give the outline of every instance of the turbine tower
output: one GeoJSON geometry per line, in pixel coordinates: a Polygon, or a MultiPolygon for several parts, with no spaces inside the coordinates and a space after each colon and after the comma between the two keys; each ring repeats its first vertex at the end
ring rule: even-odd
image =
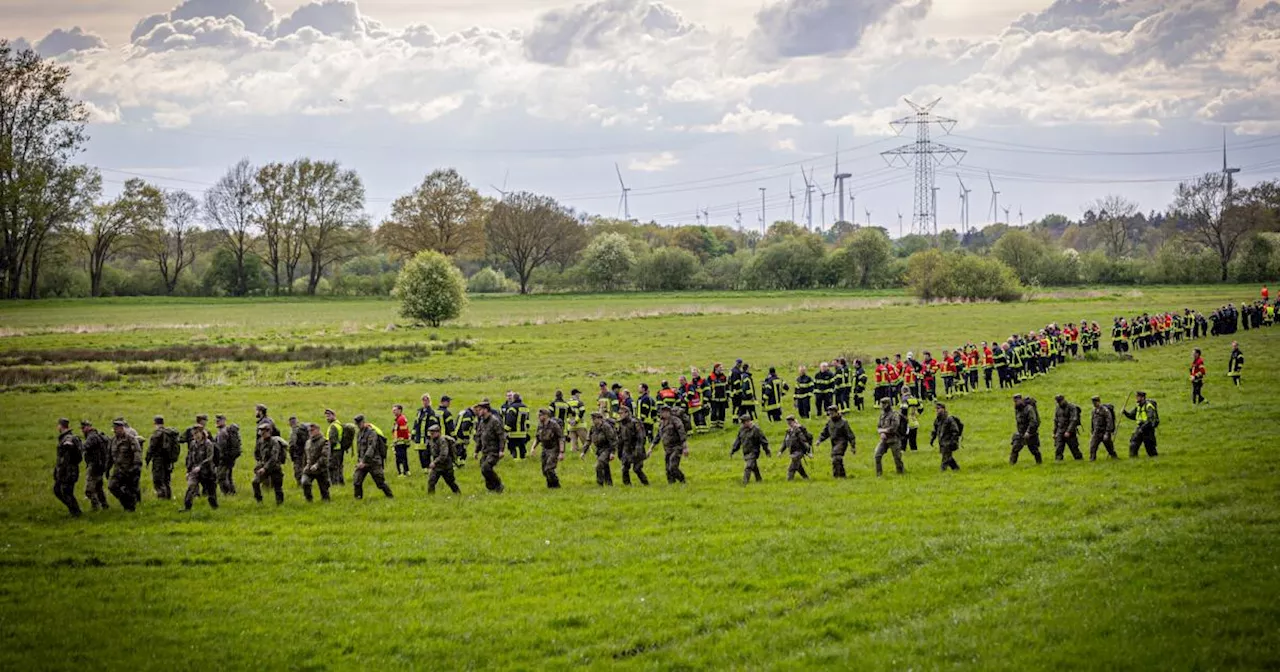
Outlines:
{"type": "Polygon", "coordinates": [[[623,212],[626,220],[631,220],[631,216],[629,208],[629,193],[630,189],[625,185],[618,165],[615,161],[615,168],[621,189],[621,195],[619,203],[620,212],[623,212]]]}
{"type": "Polygon", "coordinates": [[[702,210],[702,217],[704,226],[710,226],[709,213],[708,209],[704,208],[702,210]]]}
{"type": "Polygon", "coordinates": [[[899,208],[898,213],[899,237],[903,237],[903,216],[901,211],[899,208]]]}
{"type": "Polygon", "coordinates": [[[815,188],[810,175],[805,174],[803,167],[801,167],[802,177],[806,186],[806,193],[805,191],[806,202],[805,209],[807,222],[806,231],[813,231],[813,219],[812,196],[815,188]]]}
{"type": "Polygon", "coordinates": [[[998,197],[1001,192],[997,191],[990,173],[988,170],[988,178],[992,196],[991,197],[991,201],[989,215],[993,223],[998,219],[999,213],[999,202],[998,197]]]}
{"type": "Polygon", "coordinates": [[[501,201],[505,202],[508,193],[507,188],[507,184],[509,176],[509,168],[504,175],[503,185],[501,189],[491,183],[491,187],[497,192],[501,195],[501,201]]]}
{"type": "Polygon", "coordinates": [[[1227,154],[1227,146],[1226,129],[1224,126],[1223,131],[1223,173],[1226,179],[1227,199],[1231,199],[1233,192],[1234,175],[1240,172],[1241,169],[1237,167],[1235,168],[1228,167],[1227,154]]]}
{"type": "Polygon", "coordinates": [[[867,226],[870,227],[871,225],[871,212],[869,209],[865,209],[865,214],[867,218],[867,226]]]}
{"type": "Polygon", "coordinates": [[[742,230],[741,224],[742,218],[742,213],[740,207],[740,203],[738,203],[736,215],[734,220],[736,225],[739,232],[742,230]]]}
{"type": "Polygon", "coordinates": [[[970,230],[969,219],[969,196],[970,190],[964,185],[963,181],[957,173],[957,178],[960,185],[961,217],[962,225],[966,233],[970,230]]]}
{"type": "Polygon", "coordinates": [[[1010,219],[1010,207],[1006,206],[1002,208],[1005,214],[1005,223],[1008,224],[1010,219]]]}
{"type": "Polygon", "coordinates": [[[761,196],[761,230],[763,236],[767,231],[767,217],[765,201],[766,195],[766,187],[760,187],[759,189],[761,196]]]}
{"type": "Polygon", "coordinates": [[[833,184],[835,190],[838,194],[838,211],[839,217],[838,221],[845,221],[844,200],[844,190],[845,180],[853,176],[848,173],[841,173],[839,167],[839,138],[837,137],[835,161],[834,179],[833,184]]]}
{"type": "Polygon", "coordinates": [[[815,184],[820,194],[821,227],[817,230],[820,231],[826,227],[825,210],[825,203],[829,194],[821,189],[821,187],[815,184]]]}
{"type": "Polygon", "coordinates": [[[957,164],[965,157],[966,151],[931,141],[930,130],[932,125],[937,124],[945,133],[949,133],[956,124],[957,120],[933,115],[932,110],[941,99],[939,98],[925,105],[920,105],[906,99],[907,104],[914,110],[914,114],[893,121],[890,125],[900,135],[908,125],[916,125],[916,142],[881,153],[890,166],[900,162],[904,167],[915,165],[915,191],[912,232],[928,235],[936,224],[933,192],[935,180],[935,167],[951,159],[957,164]]]}
{"type": "Polygon", "coordinates": [[[789,178],[788,189],[789,197],[791,209],[791,222],[796,224],[795,207],[795,200],[796,198],[793,189],[792,182],[789,178]]]}

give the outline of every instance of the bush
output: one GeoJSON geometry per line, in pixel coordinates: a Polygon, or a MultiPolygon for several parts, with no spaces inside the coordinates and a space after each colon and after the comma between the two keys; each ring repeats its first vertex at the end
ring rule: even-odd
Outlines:
{"type": "Polygon", "coordinates": [[[1066,286],[1079,284],[1081,280],[1079,255],[1077,251],[1073,249],[1060,251],[1050,250],[1042,257],[1037,274],[1037,282],[1042,285],[1049,286],[1066,286]]]}
{"type": "Polygon", "coordinates": [[[636,258],[626,237],[618,233],[604,233],[593,239],[583,252],[579,266],[582,280],[591,290],[610,291],[621,288],[628,282],[630,273],[636,262],[636,258]]]}
{"type": "Polygon", "coordinates": [[[1160,247],[1147,271],[1146,280],[1153,283],[1174,284],[1211,284],[1221,281],[1221,272],[1217,258],[1211,251],[1175,238],[1166,242],[1160,247]]]}
{"type": "Polygon", "coordinates": [[[745,269],[744,277],[747,287],[753,289],[800,289],[814,287],[818,278],[824,258],[824,250],[820,241],[815,238],[806,236],[789,238],[765,247],[758,252],[745,269]]]}
{"type": "Polygon", "coordinates": [[[1277,246],[1264,234],[1254,234],[1244,241],[1233,268],[1233,274],[1236,281],[1247,283],[1268,281],[1277,276],[1280,266],[1277,262],[1277,246]]]}
{"type": "Polygon", "coordinates": [[[914,253],[908,260],[906,276],[908,285],[916,296],[924,300],[947,299],[1013,301],[1022,299],[1023,289],[1012,269],[998,259],[959,253],[946,254],[936,250],[914,253]]]}
{"type": "Polygon", "coordinates": [[[447,256],[435,251],[424,251],[417,255],[403,267],[397,279],[394,293],[401,301],[400,316],[435,327],[446,321],[457,318],[467,304],[466,283],[460,271],[447,256]]]}
{"type": "Polygon", "coordinates": [[[704,264],[702,272],[698,274],[699,287],[710,290],[734,290],[743,288],[742,274],[750,258],[749,252],[741,251],[735,254],[715,257],[704,264]]]}
{"type": "Polygon", "coordinates": [[[892,242],[880,229],[870,228],[863,228],[854,233],[845,247],[848,263],[843,267],[844,275],[843,280],[847,286],[860,288],[883,287],[888,286],[892,279],[890,271],[893,254],[892,242]]]}
{"type": "Polygon", "coordinates": [[[235,296],[265,292],[268,281],[264,265],[259,257],[253,254],[246,255],[244,265],[245,274],[243,292],[239,286],[234,253],[226,248],[219,248],[214,254],[211,262],[202,279],[203,292],[207,295],[222,295],[235,296]]]}
{"type": "Polygon", "coordinates": [[[696,285],[698,273],[698,258],[692,253],[682,248],[661,247],[639,260],[634,269],[635,284],[638,288],[648,291],[678,291],[690,289],[696,285]]]}
{"type": "Polygon", "coordinates": [[[1080,260],[1080,274],[1083,281],[1087,284],[1096,285],[1100,284],[1111,285],[1134,285],[1142,281],[1145,273],[1145,265],[1141,262],[1129,258],[1115,259],[1110,258],[1102,250],[1095,250],[1082,256],[1080,260]]]}
{"type": "Polygon", "coordinates": [[[489,267],[485,267],[473,274],[466,284],[467,292],[479,294],[502,293],[513,291],[512,284],[501,272],[489,267]]]}

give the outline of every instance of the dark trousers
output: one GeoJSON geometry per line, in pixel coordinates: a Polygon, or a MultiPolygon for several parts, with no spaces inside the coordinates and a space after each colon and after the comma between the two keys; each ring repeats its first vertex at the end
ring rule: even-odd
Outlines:
{"type": "MultiPolygon", "coordinates": [[[[542,472],[549,489],[553,489],[560,488],[560,482],[558,476],[559,455],[560,455],[558,448],[553,448],[549,449],[544,447],[541,454],[542,472]]],[[[624,479],[625,481],[626,475],[624,470],[624,479]]]]}
{"type": "Polygon", "coordinates": [[[759,455],[744,456],[745,463],[744,467],[743,480],[744,485],[748,484],[753,476],[757,482],[761,482],[762,478],[758,463],[759,455]]]}
{"type": "Polygon", "coordinates": [[[79,474],[77,469],[63,474],[55,474],[53,492],[56,498],[68,508],[70,515],[75,516],[81,515],[81,510],[75,492],[79,474]]]}
{"type": "Polygon", "coordinates": [[[773,408],[766,411],[766,414],[769,421],[774,422],[780,422],[782,418],[782,413],[781,408],[773,408]]]}
{"type": "Polygon", "coordinates": [[[446,469],[431,469],[428,478],[428,486],[427,490],[428,494],[434,494],[437,483],[440,479],[444,480],[446,484],[454,494],[460,494],[460,489],[457,484],[453,468],[446,469]]]}
{"type": "Polygon", "coordinates": [[[1090,461],[1096,460],[1096,456],[1100,445],[1104,448],[1111,458],[1119,458],[1114,447],[1114,442],[1110,435],[1095,434],[1091,437],[1089,447],[1090,461]]]}
{"type": "Polygon", "coordinates": [[[757,418],[757,412],[755,403],[753,402],[745,402],[740,405],[740,410],[739,415],[747,415],[753,420],[757,418]]]}
{"type": "Polygon", "coordinates": [[[304,494],[305,500],[309,502],[313,501],[312,486],[313,482],[318,487],[322,501],[330,501],[330,488],[329,475],[327,470],[314,474],[310,474],[304,473],[301,480],[301,484],[304,494]]]}
{"type": "Polygon", "coordinates": [[[394,445],[396,474],[409,474],[409,470],[408,451],[409,447],[406,443],[405,445],[394,445]]]}
{"type": "Polygon", "coordinates": [[[496,467],[500,459],[500,455],[496,454],[482,454],[479,456],[480,462],[480,469],[485,481],[486,489],[491,492],[499,493],[503,492],[505,488],[501,479],[496,472],[496,467]]]}
{"type": "Polygon", "coordinates": [[[1205,399],[1202,393],[1203,385],[1203,381],[1192,381],[1192,403],[1197,404],[1205,402],[1205,399]]]}
{"type": "Polygon", "coordinates": [[[684,474],[680,468],[680,463],[683,456],[683,447],[665,449],[665,462],[667,479],[669,484],[680,483],[685,483],[686,479],[684,474]]]}
{"type": "Polygon", "coordinates": [[[1135,458],[1138,456],[1140,447],[1145,448],[1146,454],[1150,457],[1158,457],[1156,436],[1153,429],[1139,428],[1132,435],[1130,441],[1130,457],[1135,458]]]}
{"type": "Polygon", "coordinates": [[[959,448],[958,444],[952,445],[948,445],[940,444],[941,467],[941,471],[945,472],[949,469],[959,472],[960,468],[954,457],[954,452],[959,448]]]}
{"type": "Polygon", "coordinates": [[[837,388],[835,392],[835,401],[837,406],[842,410],[847,410],[850,404],[851,392],[851,388],[837,388]]]}
{"type": "Polygon", "coordinates": [[[713,426],[722,427],[726,419],[727,411],[727,401],[723,400],[711,400],[710,417],[713,426]]]}
{"type": "Polygon", "coordinates": [[[105,473],[93,466],[89,466],[86,471],[85,494],[91,504],[94,510],[109,508],[104,489],[105,473]]]}
{"type": "Polygon", "coordinates": [[[791,461],[788,467],[787,476],[788,481],[793,480],[797,474],[803,479],[808,480],[809,477],[804,468],[803,463],[803,459],[806,453],[800,452],[794,452],[790,454],[791,461]]]}
{"type": "Polygon", "coordinates": [[[134,511],[140,499],[139,485],[141,474],[141,469],[126,472],[116,469],[112,474],[107,488],[117,499],[123,508],[129,511],[134,511]]]}
{"type": "Polygon", "coordinates": [[[255,500],[259,502],[263,501],[262,487],[264,483],[274,491],[277,505],[282,504],[284,500],[283,485],[283,471],[279,469],[269,471],[265,471],[260,474],[255,474],[252,484],[255,500]]]}
{"type": "Polygon", "coordinates": [[[344,468],[344,459],[345,451],[336,449],[331,450],[329,467],[330,475],[330,483],[337,485],[345,485],[344,468]]]}
{"type": "MultiPolygon", "coordinates": [[[[865,401],[864,395],[860,393],[855,393],[853,397],[853,403],[856,410],[860,411],[864,409],[865,401]]],[[[819,408],[819,412],[823,411],[819,408]]]]}
{"type": "Polygon", "coordinates": [[[371,477],[375,485],[379,488],[387,498],[393,498],[393,493],[391,489],[385,481],[384,468],[382,464],[370,464],[366,463],[363,468],[358,466],[353,473],[353,494],[356,499],[363,499],[363,484],[366,476],[371,477]]]}
{"type": "Polygon", "coordinates": [[[510,438],[509,436],[507,449],[510,456],[514,458],[524,459],[527,454],[528,438],[510,438]]]}
{"type": "Polygon", "coordinates": [[[609,453],[602,453],[597,455],[596,466],[596,472],[597,484],[600,486],[613,486],[611,466],[611,457],[609,453]]]}
{"type": "Polygon", "coordinates": [[[1064,459],[1065,455],[1065,450],[1069,449],[1074,459],[1079,460],[1083,458],[1082,454],[1079,448],[1079,443],[1078,434],[1074,433],[1069,437],[1061,435],[1055,435],[1055,460],[1060,461],[1064,459]]]}
{"type": "Polygon", "coordinates": [[[810,397],[796,397],[795,402],[798,416],[803,419],[809,419],[811,415],[811,401],[810,397]]]}
{"type": "Polygon", "coordinates": [[[235,463],[237,458],[224,458],[224,462],[217,467],[217,481],[223,495],[232,495],[236,494],[236,490],[233,478],[235,463]]]}
{"type": "Polygon", "coordinates": [[[708,424],[709,409],[705,407],[701,407],[692,413],[692,419],[695,428],[704,430],[707,428],[708,424]]]}
{"type": "Polygon", "coordinates": [[[1020,454],[1023,448],[1026,448],[1033,456],[1037,464],[1042,463],[1042,457],[1039,449],[1040,443],[1038,435],[1034,434],[1027,438],[1020,433],[1015,432],[1011,439],[1011,451],[1009,461],[1011,465],[1016,465],[1020,454]]]}
{"type": "Polygon", "coordinates": [[[830,393],[824,393],[820,392],[815,395],[816,406],[815,409],[816,413],[820,415],[826,412],[827,408],[832,405],[832,397],[830,393]]]}
{"type": "Polygon", "coordinates": [[[171,482],[173,467],[167,460],[153,458],[150,465],[152,474],[153,486],[156,497],[160,499],[172,499],[171,482]]]}
{"type": "Polygon", "coordinates": [[[909,427],[904,441],[903,448],[913,451],[918,450],[918,439],[919,427],[909,427]]]}
{"type": "Polygon", "coordinates": [[[430,463],[430,453],[424,448],[420,448],[416,450],[420,465],[420,468],[424,471],[428,470],[430,463]]]}
{"type": "Polygon", "coordinates": [[[989,390],[992,385],[992,380],[993,368],[985,368],[983,371],[985,388],[989,390]]]}
{"type": "Polygon", "coordinates": [[[833,453],[831,457],[832,461],[832,472],[833,478],[839,479],[843,479],[847,477],[844,462],[844,452],[837,453],[833,453]]]}
{"type": "Polygon", "coordinates": [[[218,508],[217,493],[217,477],[216,470],[206,471],[202,469],[199,473],[187,472],[187,487],[184,497],[184,509],[191,510],[194,501],[200,494],[202,490],[207,496],[210,507],[214,509],[218,508]]]}
{"type": "Polygon", "coordinates": [[[631,485],[630,473],[634,472],[640,483],[645,486],[649,485],[649,481],[643,469],[645,459],[642,455],[638,460],[635,456],[627,458],[625,456],[622,461],[622,481],[624,485],[631,485]]]}

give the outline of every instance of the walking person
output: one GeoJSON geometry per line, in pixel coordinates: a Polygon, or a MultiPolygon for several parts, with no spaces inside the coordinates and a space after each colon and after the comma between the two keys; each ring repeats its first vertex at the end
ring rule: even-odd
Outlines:
{"type": "Polygon", "coordinates": [[[206,494],[210,507],[216,510],[218,506],[217,495],[218,488],[217,479],[218,450],[215,442],[210,439],[204,427],[198,425],[192,428],[190,437],[185,465],[187,471],[186,478],[187,486],[183,501],[184,511],[192,510],[194,499],[199,496],[202,490],[206,494]]]}
{"type": "Polygon", "coordinates": [[[366,476],[372,479],[376,487],[382,491],[386,498],[393,498],[393,492],[385,480],[385,462],[387,455],[387,439],[381,429],[366,420],[363,415],[357,415],[354,419],[360,429],[356,441],[356,457],[358,461],[353,474],[353,493],[356,500],[363,499],[363,484],[366,476]]]}
{"type": "Polygon", "coordinates": [[[1193,357],[1189,372],[1189,376],[1192,389],[1191,397],[1193,405],[1204,403],[1208,403],[1204,397],[1202,392],[1206,373],[1206,369],[1200,348],[1196,348],[1193,352],[1193,357]]]}
{"type": "Polygon", "coordinates": [[[479,461],[481,473],[485,481],[486,489],[490,492],[501,494],[506,489],[496,470],[506,445],[506,434],[501,421],[494,415],[488,398],[484,398],[474,408],[476,419],[475,439],[476,445],[475,455],[479,461]]]}
{"type": "Polygon", "coordinates": [[[1083,456],[1079,449],[1078,430],[1081,424],[1081,408],[1067,400],[1060,394],[1055,396],[1056,406],[1054,423],[1055,461],[1063,461],[1065,456],[1065,449],[1069,449],[1075,460],[1081,460],[1083,456]]]}
{"type": "Polygon", "coordinates": [[[787,480],[791,482],[797,474],[804,480],[810,480],[802,461],[812,453],[813,436],[804,426],[798,423],[794,414],[786,417],[788,428],[783,440],[783,448],[779,456],[788,455],[791,461],[788,467],[787,480]]]}
{"type": "Polygon", "coordinates": [[[1034,398],[1028,397],[1024,398],[1022,394],[1014,394],[1013,399],[1015,414],[1015,432],[1011,439],[1010,465],[1016,465],[1021,451],[1025,448],[1031,453],[1037,465],[1042,463],[1042,457],[1040,451],[1039,428],[1040,422],[1034,398]]]}
{"type": "Polygon", "coordinates": [[[901,414],[893,408],[892,398],[885,397],[880,400],[881,412],[877,425],[877,429],[880,439],[874,455],[875,468],[877,477],[882,476],[882,458],[887,453],[891,453],[895,464],[896,471],[900,475],[905,472],[902,456],[901,436],[900,431],[903,421],[901,414]]]}
{"type": "Polygon", "coordinates": [[[79,478],[79,467],[83,457],[83,441],[72,432],[69,419],[58,419],[57,426],[58,436],[56,448],[56,460],[53,475],[53,492],[56,498],[67,507],[71,517],[80,517],[82,513],[75,491],[79,478]]]}
{"type": "Polygon", "coordinates": [[[102,433],[95,429],[89,420],[83,420],[80,424],[84,439],[82,443],[83,455],[86,469],[85,494],[89,500],[94,511],[109,509],[103,485],[111,464],[111,454],[108,440],[102,433]]]}
{"type": "Polygon", "coordinates": [[[962,422],[956,417],[949,413],[946,406],[943,402],[935,402],[936,415],[930,438],[930,445],[938,443],[941,460],[941,471],[945,472],[949,469],[959,472],[960,468],[954,457],[954,453],[959,450],[964,427],[962,422]]]}
{"type": "Polygon", "coordinates": [[[1147,455],[1153,458],[1158,456],[1156,434],[1160,419],[1155,402],[1148,399],[1144,391],[1136,391],[1136,407],[1132,410],[1122,410],[1125,417],[1136,421],[1137,425],[1130,439],[1129,450],[1131,459],[1138,457],[1139,448],[1145,449],[1147,455]]]}
{"type": "Polygon", "coordinates": [[[1116,420],[1113,406],[1109,404],[1103,404],[1100,397],[1095,395],[1092,399],[1093,410],[1091,416],[1091,434],[1089,447],[1090,461],[1095,461],[1099,445],[1103,447],[1112,459],[1118,458],[1114,445],[1113,437],[1116,426],[1116,420]]]}
{"type": "Polygon", "coordinates": [[[565,434],[559,422],[551,416],[550,409],[540,409],[538,416],[538,424],[534,434],[537,445],[541,448],[541,458],[542,472],[549,489],[557,489],[561,487],[558,475],[558,465],[564,459],[566,445],[565,434]]]}
{"type": "Polygon", "coordinates": [[[845,453],[856,454],[856,437],[847,420],[843,418],[837,406],[830,404],[827,408],[828,420],[818,438],[815,448],[830,438],[831,444],[832,478],[841,479],[847,478],[844,462],[845,453]]]}
{"type": "Polygon", "coordinates": [[[429,454],[428,471],[428,484],[427,491],[428,495],[434,494],[436,486],[439,480],[443,479],[454,495],[461,493],[454,474],[454,467],[457,456],[455,448],[456,443],[453,438],[443,434],[439,424],[432,424],[427,429],[427,435],[426,450],[429,454]]]}
{"type": "Polygon", "coordinates": [[[304,497],[307,502],[313,502],[312,485],[317,485],[323,502],[330,502],[330,460],[333,452],[330,444],[319,424],[311,423],[307,427],[309,438],[305,446],[301,481],[304,497]]]}
{"type": "Polygon", "coordinates": [[[757,483],[763,480],[758,466],[759,456],[762,450],[768,456],[772,456],[766,436],[750,415],[744,414],[739,418],[740,426],[738,434],[731,447],[730,458],[741,449],[745,463],[743,477],[743,486],[748,485],[753,475],[757,483]]]}

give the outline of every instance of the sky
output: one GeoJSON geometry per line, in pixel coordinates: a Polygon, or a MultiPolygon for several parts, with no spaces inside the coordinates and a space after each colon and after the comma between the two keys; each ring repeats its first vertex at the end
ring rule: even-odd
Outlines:
{"type": "Polygon", "coordinates": [[[2,0],[5,17],[0,34],[71,67],[70,92],[88,103],[90,140],[80,160],[100,169],[110,189],[135,176],[198,195],[242,157],[256,164],[307,157],[338,161],[363,176],[373,222],[433,169],[454,167],[483,192],[497,197],[499,189],[543,192],[582,212],[668,223],[760,227],[763,195],[765,219],[808,222],[804,171],[812,175],[812,224],[828,227],[845,207],[845,219],[906,233],[913,227],[915,168],[882,152],[916,143],[916,127],[908,100],[927,105],[949,122],[928,124],[932,141],[961,152],[935,156],[938,228],[962,228],[962,183],[968,191],[968,225],[1030,222],[1052,212],[1078,218],[1096,199],[1112,193],[1130,197],[1145,211],[1166,209],[1179,180],[1223,168],[1223,143],[1243,185],[1280,176],[1280,0],[595,0],[314,0],[2,0]],[[846,179],[844,200],[835,195],[836,159],[846,179]],[[619,176],[630,191],[624,206],[619,176]]]}

